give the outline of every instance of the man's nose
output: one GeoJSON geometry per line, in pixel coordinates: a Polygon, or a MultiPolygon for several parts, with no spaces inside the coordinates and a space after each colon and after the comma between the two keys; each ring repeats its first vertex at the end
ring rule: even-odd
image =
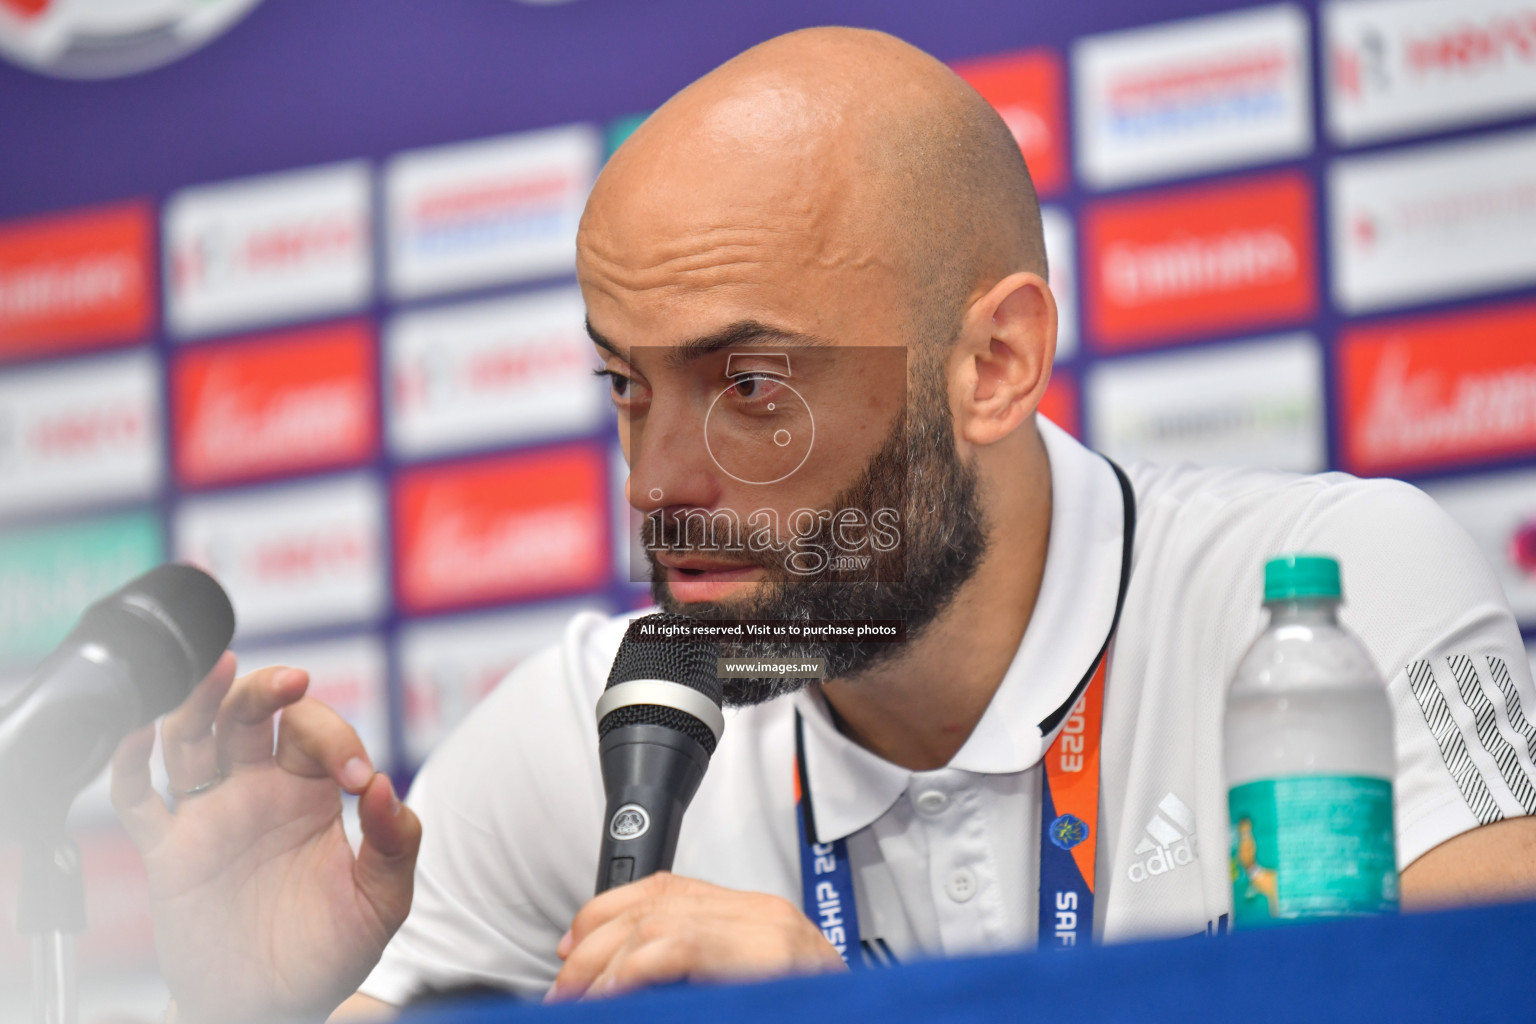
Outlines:
{"type": "Polygon", "coordinates": [[[630,472],[626,485],[626,497],[632,507],[647,515],[667,507],[712,508],[721,498],[721,475],[706,448],[702,420],[682,409],[667,410],[654,407],[643,423],[631,427],[630,472]]]}

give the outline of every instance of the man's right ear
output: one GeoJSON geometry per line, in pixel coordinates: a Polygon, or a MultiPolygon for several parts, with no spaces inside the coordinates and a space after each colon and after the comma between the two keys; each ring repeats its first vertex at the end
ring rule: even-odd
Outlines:
{"type": "Polygon", "coordinates": [[[977,446],[991,445],[1012,433],[1022,421],[1033,415],[1045,393],[1055,353],[1057,309],[1048,284],[1036,274],[1021,272],[1002,279],[971,305],[950,360],[951,402],[959,438],[977,446]]]}

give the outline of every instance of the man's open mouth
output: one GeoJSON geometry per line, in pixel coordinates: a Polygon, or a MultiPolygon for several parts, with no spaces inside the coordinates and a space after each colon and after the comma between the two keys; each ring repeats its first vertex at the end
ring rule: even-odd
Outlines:
{"type": "Polygon", "coordinates": [[[711,600],[724,595],[734,589],[731,585],[761,579],[767,571],[757,563],[746,563],[675,551],[661,551],[654,554],[655,561],[664,569],[666,582],[672,586],[674,595],[686,600],[711,600]]]}
{"type": "Polygon", "coordinates": [[[730,579],[736,578],[749,571],[762,568],[759,564],[728,561],[695,555],[664,551],[656,553],[655,558],[658,563],[667,569],[669,576],[675,574],[685,578],[700,580],[712,578],[730,579]]]}

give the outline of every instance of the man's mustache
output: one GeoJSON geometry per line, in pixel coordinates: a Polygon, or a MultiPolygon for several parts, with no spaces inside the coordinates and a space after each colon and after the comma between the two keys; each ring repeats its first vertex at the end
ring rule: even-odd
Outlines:
{"type": "Polygon", "coordinates": [[[797,528],[789,532],[767,532],[751,518],[742,521],[734,512],[693,510],[684,513],[652,512],[647,515],[641,537],[647,554],[654,564],[657,554],[708,555],[712,561],[786,569],[797,548],[834,543],[832,522],[838,509],[796,510],[793,521],[797,528]]]}
{"type": "Polygon", "coordinates": [[[648,513],[644,527],[643,537],[648,556],[654,560],[656,554],[666,552],[680,554],[707,554],[721,561],[738,561],[743,565],[760,565],[777,562],[779,551],[791,545],[786,539],[775,536],[770,547],[748,550],[747,541],[756,531],[742,523],[734,514],[717,511],[712,514],[698,509],[682,513],[648,513]],[[730,558],[733,554],[750,556],[737,559],[730,558]]]}

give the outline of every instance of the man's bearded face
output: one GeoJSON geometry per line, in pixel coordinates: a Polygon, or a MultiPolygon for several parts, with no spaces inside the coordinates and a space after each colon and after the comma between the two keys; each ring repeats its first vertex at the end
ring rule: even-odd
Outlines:
{"type": "MultiPolygon", "coordinates": [[[[976,468],[959,460],[939,364],[918,372],[911,418],[901,415],[857,479],[827,505],[823,523],[844,509],[856,509],[871,517],[879,509],[900,509],[900,542],[893,550],[871,552],[870,562],[859,570],[832,565],[811,574],[792,570],[787,563],[793,551],[760,553],[769,577],[753,597],[739,601],[679,602],[672,594],[656,555],[659,550],[684,550],[700,542],[686,526],[646,531],[653,599],[665,609],[707,621],[760,620],[782,622],[904,620],[907,640],[915,640],[951,601],[980,564],[986,548],[986,532],[979,500],[976,468]]],[[[811,640],[730,642],[722,645],[724,657],[770,659],[825,659],[828,680],[856,676],[901,653],[900,642],[811,640]]],[[[774,677],[735,677],[723,680],[727,705],[755,704],[802,689],[806,680],[774,677]]]]}

